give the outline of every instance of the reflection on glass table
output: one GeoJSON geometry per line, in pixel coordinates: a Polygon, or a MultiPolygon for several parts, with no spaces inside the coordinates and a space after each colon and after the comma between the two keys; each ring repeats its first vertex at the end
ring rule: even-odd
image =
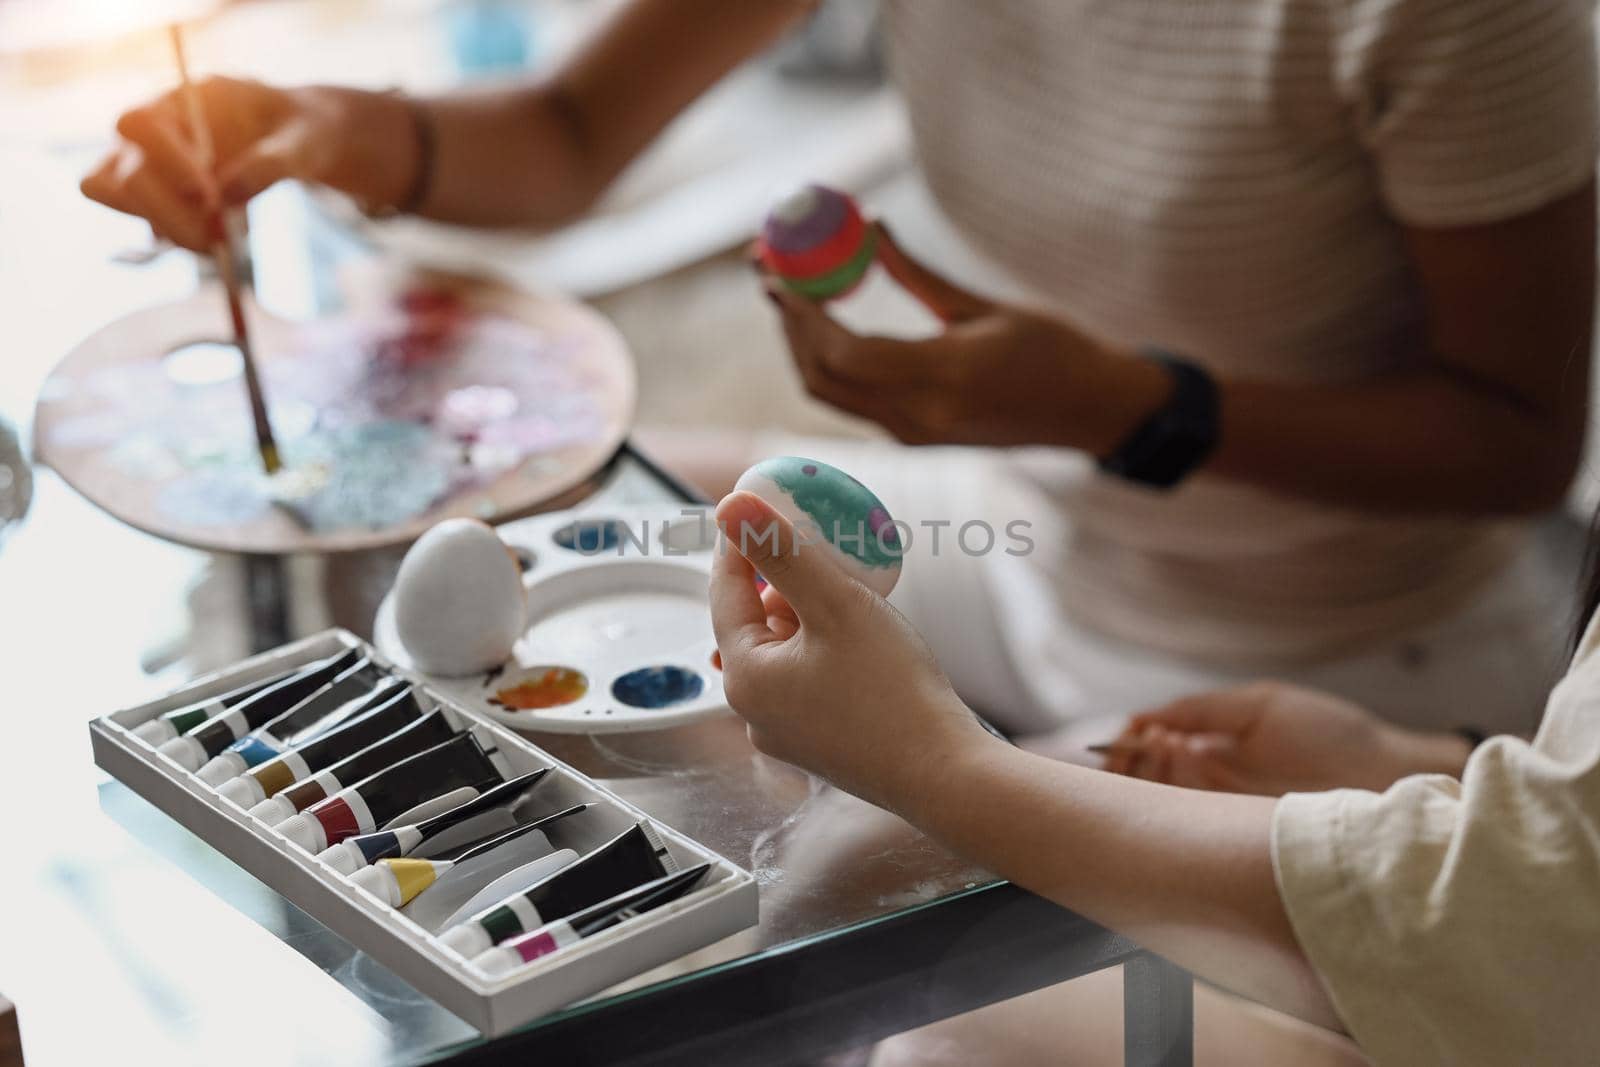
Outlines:
{"type": "MultiPolygon", "coordinates": [[[[7,802],[41,812],[20,829],[20,900],[6,909],[0,983],[20,1006],[31,1065],[104,1060],[134,1040],[145,1058],[189,1062],[362,1064],[511,1057],[594,1046],[601,1037],[631,1042],[647,1022],[662,1055],[741,1062],[771,1057],[778,1032],[788,1053],[833,1051],[1068,977],[1138,958],[1136,946],[975,870],[896,819],[754,752],[739,721],[729,716],[652,734],[529,736],[661,820],[754,871],[762,885],[759,926],[621,985],[586,1004],[487,1044],[476,1032],[221,856],[164,814],[90,766],[83,721],[142,694],[102,693],[59,677],[30,679],[35,702],[63,691],[66,721],[51,721],[47,739],[8,723],[1,771],[13,783],[31,780],[22,763],[43,754],[52,765],[7,802]],[[93,1004],[94,1026],[82,1026],[84,1004],[93,1004]],[[722,1020],[689,1018],[716,1006],[722,1020]]],[[[622,455],[595,498],[616,505],[681,499],[676,488],[633,453],[622,455]]],[[[1146,998],[1171,1008],[1173,991],[1157,984],[1146,998]]]]}

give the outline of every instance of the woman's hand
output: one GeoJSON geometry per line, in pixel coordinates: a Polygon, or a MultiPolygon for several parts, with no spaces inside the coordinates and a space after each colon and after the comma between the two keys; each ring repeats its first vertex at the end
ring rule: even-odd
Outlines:
{"type": "Polygon", "coordinates": [[[1387,724],[1358,706],[1327,694],[1272,681],[1190,697],[1134,717],[1107,757],[1107,770],[1180,786],[1275,796],[1292,791],[1316,791],[1344,787],[1382,790],[1408,774],[1433,772],[1460,775],[1470,750],[1466,741],[1451,734],[1423,734],[1387,724]]]}
{"type": "Polygon", "coordinates": [[[712,576],[710,602],[728,702],[747,721],[751,740],[760,751],[803,768],[864,799],[896,811],[935,788],[957,755],[993,740],[955,694],[921,638],[895,609],[827,558],[825,546],[797,542],[794,528],[755,495],[738,491],[722,501],[716,515],[725,536],[712,576]],[[757,569],[770,585],[761,592],[756,581],[757,569]]]}
{"type": "Polygon", "coordinates": [[[404,103],[386,95],[330,88],[281,89],[255,82],[226,78],[206,78],[195,85],[216,156],[209,170],[202,165],[181,88],[125,113],[118,122],[119,143],[80,183],[84,194],[111,207],[147,219],[158,236],[199,252],[212,244],[217,209],[238,206],[278,181],[291,178],[327,184],[373,204],[393,203],[404,195],[415,165],[415,133],[404,103]]]}
{"type": "Polygon", "coordinates": [[[1159,367],[1092,339],[1065,320],[1025,308],[992,301],[958,287],[911,259],[896,245],[884,227],[877,225],[879,263],[947,325],[944,332],[930,339],[911,341],[854,334],[831,318],[821,304],[787,290],[774,276],[763,276],[769,296],[779,308],[794,359],[809,392],[833,406],[876,421],[907,443],[958,443],[996,445],[1044,444],[1076,447],[1101,457],[1113,451],[1170,392],[1169,378],[1159,367]]]}

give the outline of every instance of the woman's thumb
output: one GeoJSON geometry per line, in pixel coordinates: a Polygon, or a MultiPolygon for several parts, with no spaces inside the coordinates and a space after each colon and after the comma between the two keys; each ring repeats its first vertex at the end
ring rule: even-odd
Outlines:
{"type": "Polygon", "coordinates": [[[876,224],[878,239],[878,259],[892,277],[947,324],[970,320],[993,310],[992,302],[946,279],[906,253],[893,238],[887,227],[880,222],[876,224]]]}

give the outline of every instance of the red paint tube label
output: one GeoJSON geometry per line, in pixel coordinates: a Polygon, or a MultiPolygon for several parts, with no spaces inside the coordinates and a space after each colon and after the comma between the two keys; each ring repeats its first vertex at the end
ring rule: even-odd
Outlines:
{"type": "Polygon", "coordinates": [[[319,821],[326,835],[327,845],[332,846],[364,831],[353,808],[343,798],[334,797],[316,806],[310,813],[319,821]]]}

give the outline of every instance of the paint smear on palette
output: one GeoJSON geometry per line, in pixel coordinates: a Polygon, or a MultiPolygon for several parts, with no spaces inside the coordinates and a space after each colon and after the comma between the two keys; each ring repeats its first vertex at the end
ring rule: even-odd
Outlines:
{"type": "Polygon", "coordinates": [[[231,525],[251,522],[260,517],[271,506],[259,487],[242,478],[231,477],[226,473],[201,472],[180,478],[167,484],[160,492],[159,503],[163,511],[184,524],[195,526],[231,525]]]}
{"type": "Polygon", "coordinates": [[[659,666],[642,668],[629,672],[616,679],[612,686],[612,695],[624,704],[645,709],[659,709],[692,700],[700,695],[704,687],[703,681],[698,674],[677,666],[659,666]]]}
{"type": "Polygon", "coordinates": [[[588,680],[582,673],[568,668],[550,667],[537,670],[519,683],[498,690],[488,703],[511,710],[536,710],[552,708],[572,703],[582,698],[588,691],[588,680]]]}
{"type": "Polygon", "coordinates": [[[480,488],[521,465],[554,462],[557,451],[598,438],[607,429],[602,399],[582,357],[581,339],[552,336],[504,315],[472,313],[452,294],[420,290],[405,294],[381,314],[318,321],[302,328],[295,352],[276,354],[262,366],[273,425],[291,477],[268,480],[260,470],[244,393],[235,376],[175,372],[169,360],[119,365],[79,382],[82,392],[98,400],[98,410],[57,426],[51,442],[63,448],[99,449],[127,476],[160,484],[158,504],[173,520],[193,527],[247,523],[286,499],[301,521],[314,531],[385,527],[409,521],[454,493],[480,488]]]}
{"type": "Polygon", "coordinates": [[[303,437],[288,454],[290,470],[310,465],[324,472],[324,485],[294,500],[295,507],[314,529],[358,526],[376,529],[400,523],[424,511],[451,490],[459,460],[448,442],[442,441],[425,426],[397,420],[379,420],[303,437]]]}

